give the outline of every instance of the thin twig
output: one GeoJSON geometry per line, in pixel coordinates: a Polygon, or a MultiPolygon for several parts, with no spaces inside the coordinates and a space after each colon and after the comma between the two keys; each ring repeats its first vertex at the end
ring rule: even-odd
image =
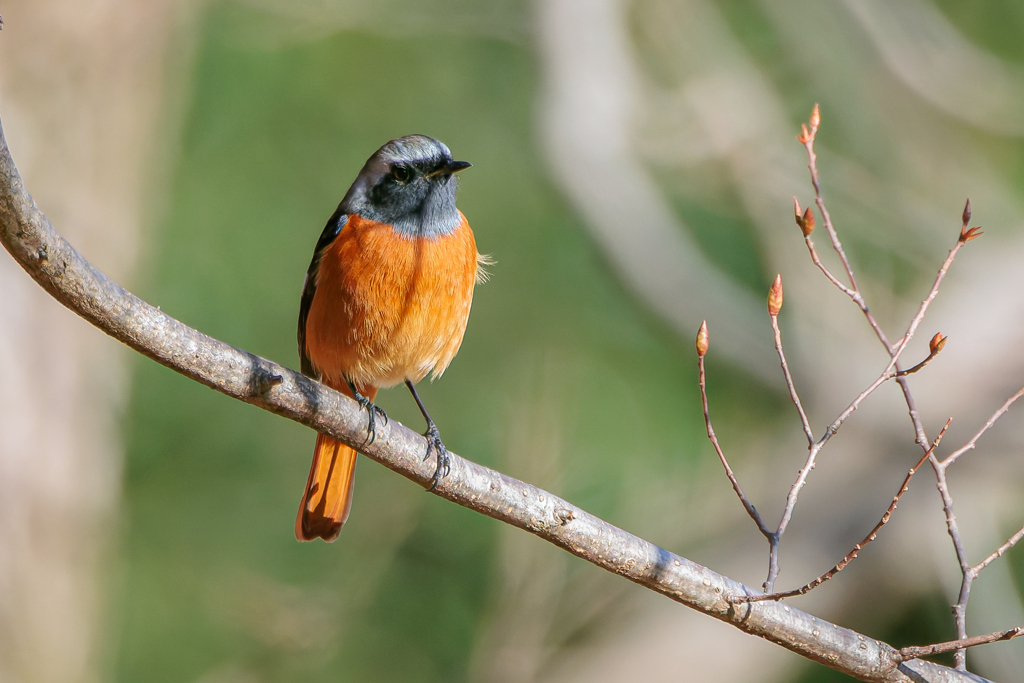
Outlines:
{"type": "Polygon", "coordinates": [[[970,568],[970,572],[976,576],[991,563],[1003,555],[1024,537],[1024,527],[1021,527],[1005,542],[995,551],[979,563],[970,568]]]}
{"type": "Polygon", "coordinates": [[[899,501],[908,489],[911,478],[940,443],[951,421],[950,418],[942,429],[931,447],[908,472],[900,488],[880,520],[864,539],[859,543],[838,563],[831,569],[800,588],[789,591],[752,596],[740,596],[733,598],[733,602],[753,602],[769,600],[778,600],[805,594],[830,579],[844,569],[859,553],[866,545],[875,539],[879,531],[889,520],[896,509],[899,501]]]}
{"type": "Polygon", "coordinates": [[[903,370],[897,370],[896,377],[904,377],[917,372],[922,369],[938,355],[944,347],[947,340],[941,333],[937,333],[931,340],[929,344],[929,355],[923,360],[909,369],[903,370]]]}
{"type": "Polygon", "coordinates": [[[809,447],[814,445],[815,439],[814,435],[800,400],[787,363],[783,349],[780,330],[777,315],[772,315],[771,320],[772,328],[774,333],[775,347],[780,360],[781,366],[790,395],[790,397],[798,412],[803,430],[808,440],[809,447]]]}
{"type": "Polygon", "coordinates": [[[820,121],[820,114],[819,107],[816,103],[811,115],[809,134],[802,135],[800,139],[808,153],[808,166],[816,196],[816,201],[834,249],[839,257],[845,269],[853,291],[859,290],[852,268],[840,241],[822,197],[816,162],[816,155],[813,148],[820,121]]]}
{"type": "MultiPolygon", "coordinates": [[[[956,557],[962,572],[962,581],[957,603],[952,608],[958,639],[967,639],[966,608],[975,575],[971,572],[953,508],[953,501],[946,475],[946,470],[933,455],[929,460],[937,477],[937,486],[943,505],[943,511],[946,519],[947,531],[952,541],[956,557]]],[[[966,671],[966,649],[958,649],[955,656],[955,668],[966,671]]]]}
{"type": "Polygon", "coordinates": [[[859,303],[864,302],[857,291],[852,289],[838,280],[823,263],[817,253],[810,235],[805,236],[805,243],[808,249],[812,261],[833,285],[845,294],[859,303]]]}
{"type": "Polygon", "coordinates": [[[1012,396],[991,416],[977,433],[962,447],[951,454],[941,461],[942,467],[947,467],[957,460],[964,453],[975,448],[977,442],[984,433],[993,426],[1000,417],[1007,412],[1014,402],[1024,395],[1024,386],[1012,396]]]}
{"type": "MultiPolygon", "coordinates": [[[[927,450],[928,439],[916,407],[916,403],[910,390],[908,381],[903,377],[897,377],[897,382],[903,391],[910,418],[915,431],[915,440],[923,449],[927,450]]],[[[978,236],[980,229],[967,229],[971,216],[971,206],[969,197],[965,203],[965,207],[962,214],[962,227],[959,243],[963,244],[978,236]]],[[[869,321],[879,335],[879,339],[891,355],[893,351],[893,347],[877,325],[870,314],[866,312],[869,321]]],[[[957,530],[950,529],[950,533],[955,547],[962,553],[962,545],[957,530]]],[[[928,459],[938,477],[939,463],[934,454],[928,459]]],[[[946,484],[941,480],[939,486],[941,491],[945,488],[946,484]]],[[[899,363],[895,367],[900,370],[899,363]]]]}
{"type": "MultiPolygon", "coordinates": [[[[765,593],[771,593],[777,576],[778,568],[777,553],[779,540],[785,532],[794,512],[800,491],[805,484],[810,472],[814,469],[817,457],[826,443],[834,436],[845,421],[857,410],[861,403],[886,381],[895,377],[897,373],[893,366],[898,355],[891,359],[883,373],[856,397],[852,403],[828,426],[822,436],[810,446],[805,464],[799,471],[796,479],[790,489],[779,525],[774,535],[777,541],[770,546],[769,574],[765,582],[765,593]]],[[[903,346],[900,351],[907,348],[903,346]]]]}
{"type": "Polygon", "coordinates": [[[771,542],[773,534],[767,527],[756,509],[745,495],[719,443],[712,424],[706,390],[706,381],[704,355],[698,354],[699,383],[707,434],[722,464],[728,478],[735,492],[748,514],[754,521],[761,533],[771,542]]]}
{"type": "MultiPolygon", "coordinates": [[[[947,526],[963,576],[960,598],[954,609],[959,638],[966,638],[966,624],[965,605],[973,578],[968,575],[969,569],[964,548],[953,509],[953,502],[943,467],[933,453],[927,456],[936,478],[947,526]]],[[[860,309],[891,357],[897,354],[897,347],[905,349],[906,334],[896,347],[886,337],[857,289],[848,261],[843,261],[853,284],[853,290],[844,286],[822,266],[809,239],[809,231],[804,231],[812,259],[833,283],[851,298],[860,309]]],[[[818,111],[816,106],[812,119],[812,131],[805,131],[800,140],[804,145],[808,155],[812,184],[815,189],[816,201],[834,246],[843,259],[843,252],[821,193],[813,147],[817,127],[818,111]]],[[[904,395],[915,434],[915,441],[927,452],[928,440],[906,377],[898,376],[897,381],[904,395]]],[[[957,652],[957,668],[962,670],[966,668],[965,650],[957,652]]],[[[969,199],[962,221],[961,238],[965,235],[969,217],[969,199]]],[[[945,263],[931,291],[937,291],[937,285],[944,273],[945,263]]],[[[950,262],[955,253],[951,253],[946,262],[950,262]]],[[[958,239],[957,248],[964,243],[958,239]]],[[[897,372],[902,369],[896,364],[897,372]]]]}
{"type": "Polygon", "coordinates": [[[899,652],[900,656],[909,659],[918,658],[976,646],[989,643],[1008,640],[1024,635],[1024,627],[1017,627],[1004,631],[999,631],[984,635],[971,637],[927,646],[913,646],[901,648],[899,652]]]}
{"type": "MultiPolygon", "coordinates": [[[[834,436],[845,421],[857,410],[861,403],[886,381],[895,377],[897,373],[893,366],[898,355],[890,360],[885,371],[855,398],[853,402],[828,426],[822,436],[810,446],[805,464],[800,470],[787,496],[786,502],[779,525],[775,533],[776,542],[770,546],[769,574],[765,582],[765,593],[771,593],[777,576],[778,563],[777,559],[778,541],[786,531],[794,513],[800,490],[805,485],[810,472],[814,469],[817,457],[826,443],[834,436]]],[[[907,347],[903,346],[899,352],[907,347]]]]}
{"type": "Polygon", "coordinates": [[[848,417],[854,412],[865,399],[887,380],[895,376],[895,372],[890,369],[884,372],[854,399],[852,403],[827,427],[824,434],[811,447],[804,467],[798,472],[798,476],[791,489],[780,526],[783,531],[789,522],[799,489],[803,486],[810,471],[814,466],[817,455],[823,447],[838,430],[848,417]]]}
{"type": "MultiPolygon", "coordinates": [[[[808,166],[815,191],[815,201],[823,217],[824,222],[834,247],[842,260],[853,285],[853,290],[844,285],[823,265],[814,248],[810,235],[813,228],[813,215],[810,229],[804,229],[804,237],[813,262],[833,284],[850,298],[859,308],[890,356],[894,355],[895,349],[874,317],[856,285],[856,281],[827,208],[821,190],[813,147],[820,120],[820,114],[817,104],[812,114],[810,130],[805,129],[802,135],[798,138],[808,152],[808,166]]],[[[924,430],[908,382],[899,375],[897,380],[903,392],[915,433],[915,440],[924,450],[928,449],[929,440],[924,430]]],[[[961,236],[965,236],[966,226],[971,214],[965,211],[961,236]]],[[[903,370],[898,363],[894,366],[899,373],[903,370]]]]}
{"type": "MultiPolygon", "coordinates": [[[[1023,388],[1012,396],[996,411],[976,434],[962,447],[940,462],[933,457],[931,463],[937,477],[938,487],[947,521],[947,526],[962,573],[962,581],[957,603],[953,605],[953,612],[958,635],[961,639],[966,638],[967,629],[966,618],[966,611],[973,583],[983,569],[1017,543],[1024,534],[1024,528],[1020,529],[995,551],[978,564],[971,566],[968,561],[953,512],[953,502],[947,483],[946,470],[962,455],[975,447],[978,440],[1010,407],[1024,392],[1023,388]]],[[[957,650],[955,657],[956,667],[960,670],[966,670],[966,649],[962,648],[957,650]]]]}
{"type": "MultiPolygon", "coordinates": [[[[812,261],[822,272],[830,282],[851,299],[862,312],[870,326],[891,357],[894,352],[894,348],[872,313],[860,292],[852,289],[843,284],[824,266],[815,249],[813,242],[810,237],[811,232],[802,224],[805,240],[812,261]]],[[[915,430],[915,440],[925,451],[929,442],[924,432],[916,406],[908,384],[904,378],[898,375],[897,380],[904,394],[908,409],[910,418],[915,430]]],[[[816,202],[820,207],[824,207],[824,200],[820,193],[820,186],[817,185],[816,202]]],[[[826,208],[823,212],[828,226],[832,225],[831,219],[826,208]]],[[[817,173],[816,165],[812,170],[812,182],[817,173]]],[[[903,370],[898,362],[895,367],[899,373],[903,370]]],[[[833,227],[830,233],[835,233],[838,242],[838,233],[833,227]]],[[[816,157],[811,160],[812,165],[816,157]]]]}
{"type": "MultiPolygon", "coordinates": [[[[886,336],[877,322],[859,291],[850,288],[839,281],[823,263],[817,253],[810,235],[805,236],[805,243],[812,261],[833,285],[852,300],[860,309],[880,340],[884,342],[891,355],[892,349],[886,336]]],[[[825,203],[819,196],[816,200],[820,207],[825,203]]],[[[832,221],[829,217],[828,224],[832,221]]]]}
{"type": "MultiPolygon", "coordinates": [[[[981,228],[968,228],[971,217],[971,206],[968,198],[963,212],[961,232],[955,245],[940,268],[932,287],[911,323],[907,333],[895,345],[890,342],[874,318],[859,291],[849,262],[846,258],[821,193],[813,147],[820,120],[817,104],[812,114],[810,130],[805,124],[800,140],[808,154],[808,166],[815,191],[815,199],[835,249],[847,271],[852,287],[847,287],[837,280],[821,262],[809,238],[813,225],[813,213],[809,227],[801,225],[812,260],[833,284],[850,298],[861,310],[872,329],[891,357],[897,357],[902,352],[938,290],[939,286],[958,251],[965,244],[981,235],[981,228]]],[[[959,599],[953,608],[958,634],[961,640],[966,638],[966,606],[975,573],[971,572],[953,508],[953,500],[947,480],[945,463],[940,462],[932,452],[926,456],[935,475],[949,534],[963,577],[959,599]]],[[[897,373],[896,380],[903,393],[915,434],[915,440],[927,453],[929,442],[906,376],[911,372],[903,370],[897,360],[893,365],[897,373]]],[[[966,670],[966,649],[960,648],[956,654],[956,670],[966,670]]],[[[946,458],[949,464],[969,448],[966,447],[946,458]]]]}
{"type": "MultiPolygon", "coordinates": [[[[1024,537],[1024,528],[1023,526],[996,550],[976,565],[965,567],[966,559],[963,553],[958,553],[958,557],[961,561],[961,567],[963,575],[958,601],[953,607],[953,610],[959,639],[966,639],[966,611],[973,582],[985,568],[1004,554],[1024,537]]],[[[960,670],[966,670],[966,647],[961,647],[956,650],[955,660],[956,668],[960,670]]],[[[944,479],[945,475],[945,466],[940,469],[944,479]]]]}
{"type": "MultiPolygon", "coordinates": [[[[869,310],[858,290],[855,277],[828,212],[821,191],[813,146],[820,119],[817,104],[811,116],[810,128],[804,126],[803,134],[799,138],[808,153],[808,165],[816,196],[816,203],[821,212],[834,249],[839,256],[850,280],[851,287],[847,287],[837,280],[820,261],[810,239],[813,228],[813,216],[810,212],[798,221],[802,229],[813,261],[831,281],[860,307],[866,318],[889,353],[890,360],[880,376],[852,402],[828,428],[818,442],[811,447],[804,467],[800,470],[788,496],[779,529],[776,533],[781,536],[788,524],[794,510],[798,494],[815,463],[816,457],[824,445],[867,396],[888,379],[896,377],[907,399],[918,442],[927,450],[927,441],[922,439],[924,433],[904,375],[910,374],[899,366],[899,359],[914,335],[960,247],[970,239],[963,229],[957,242],[941,266],[932,286],[909,325],[907,331],[895,346],[890,343],[869,310]]],[[[914,372],[936,355],[934,349],[927,360],[910,370],[914,372]]]]}

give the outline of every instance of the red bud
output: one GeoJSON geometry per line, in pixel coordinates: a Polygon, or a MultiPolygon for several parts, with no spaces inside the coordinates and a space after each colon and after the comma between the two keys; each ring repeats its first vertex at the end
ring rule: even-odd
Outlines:
{"type": "Polygon", "coordinates": [[[972,213],[970,200],[968,197],[963,211],[962,218],[965,227],[970,221],[972,213]]]}
{"type": "Polygon", "coordinates": [[[948,337],[943,337],[941,333],[936,333],[930,341],[929,346],[930,354],[935,355],[942,350],[948,337]]]}
{"type": "Polygon", "coordinates": [[[817,129],[820,124],[820,111],[819,106],[816,102],[812,111],[810,119],[810,124],[813,129],[817,129]]]}
{"type": "Polygon", "coordinates": [[[811,207],[807,207],[804,212],[800,226],[805,237],[809,237],[815,228],[815,218],[811,207]]]}
{"type": "Polygon", "coordinates": [[[962,230],[961,235],[959,240],[961,243],[965,243],[974,239],[978,237],[983,234],[980,225],[972,228],[962,230]]]}

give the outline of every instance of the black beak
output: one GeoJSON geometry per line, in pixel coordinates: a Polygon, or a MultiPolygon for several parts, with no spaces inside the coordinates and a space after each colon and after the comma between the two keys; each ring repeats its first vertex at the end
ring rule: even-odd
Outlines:
{"type": "Polygon", "coordinates": [[[469,161],[449,161],[449,162],[440,168],[433,172],[426,175],[426,177],[432,177],[442,175],[449,176],[473,166],[469,161]]]}

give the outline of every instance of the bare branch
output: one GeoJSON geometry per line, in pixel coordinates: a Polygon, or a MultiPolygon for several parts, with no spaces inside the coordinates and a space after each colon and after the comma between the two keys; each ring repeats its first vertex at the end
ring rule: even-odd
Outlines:
{"type": "Polygon", "coordinates": [[[941,333],[937,333],[932,339],[929,345],[929,355],[923,360],[911,368],[904,370],[897,370],[896,377],[904,377],[917,372],[922,369],[936,357],[941,351],[945,344],[947,337],[943,337],[941,333]]]}
{"type": "MultiPolygon", "coordinates": [[[[808,226],[807,214],[797,221],[801,228],[812,260],[829,280],[858,306],[878,338],[891,356],[897,354],[895,349],[874,317],[858,289],[854,275],[844,252],[822,196],[813,146],[817,130],[820,123],[820,112],[817,104],[812,113],[811,130],[804,126],[802,135],[797,138],[804,145],[808,155],[812,184],[815,190],[815,201],[823,215],[829,235],[846,268],[852,284],[852,289],[842,284],[822,263],[809,236],[813,228],[813,213],[808,226]]],[[[897,381],[903,391],[910,418],[915,430],[915,441],[926,451],[929,441],[921,423],[914,399],[910,391],[908,382],[901,376],[897,376],[897,381]]],[[[969,199],[963,215],[964,224],[960,236],[965,237],[966,224],[970,221],[969,199]]],[[[903,370],[897,362],[894,366],[899,373],[903,370]]],[[[799,211],[799,203],[794,198],[795,205],[799,211]]]]}
{"type": "MultiPolygon", "coordinates": [[[[953,509],[953,500],[948,485],[945,468],[941,466],[933,455],[929,459],[937,478],[937,486],[943,505],[943,511],[946,517],[947,531],[952,541],[957,559],[963,575],[960,593],[958,597],[958,601],[953,607],[953,611],[958,638],[963,639],[967,638],[966,623],[966,607],[974,577],[971,573],[953,509]]],[[[958,650],[956,654],[956,668],[966,670],[966,650],[958,650]]]]}
{"type": "Polygon", "coordinates": [[[769,310],[774,336],[775,347],[778,355],[791,400],[794,404],[798,412],[803,430],[808,440],[808,447],[813,446],[815,439],[807,417],[798,395],[784,354],[781,336],[781,331],[778,324],[778,314],[782,304],[782,291],[781,275],[778,275],[772,287],[769,299],[769,310]],[[773,306],[773,295],[777,297],[777,305],[773,306]]]}
{"type": "Polygon", "coordinates": [[[1012,396],[991,416],[977,433],[962,447],[951,454],[941,461],[942,467],[947,467],[957,460],[964,453],[975,448],[977,442],[984,433],[990,429],[999,418],[1008,411],[1012,404],[1024,394],[1024,387],[1023,387],[1012,396]]]}
{"type": "MultiPolygon", "coordinates": [[[[960,561],[963,574],[961,588],[957,603],[953,607],[953,611],[958,635],[961,640],[966,639],[966,611],[973,582],[985,568],[1004,554],[1024,537],[1024,527],[1021,527],[1005,542],[996,550],[976,565],[970,567],[966,567],[966,557],[961,548],[958,548],[957,556],[960,561]]],[[[966,666],[966,649],[970,645],[965,645],[956,649],[955,661],[958,669],[965,670],[966,666]]],[[[945,467],[941,467],[940,471],[944,481],[945,473],[945,467]]]]}
{"type": "Polygon", "coordinates": [[[841,260],[850,282],[849,288],[842,285],[820,262],[809,238],[810,230],[803,230],[813,260],[829,279],[860,306],[873,328],[889,349],[891,357],[897,358],[910,340],[931,302],[937,293],[940,284],[960,247],[981,234],[980,228],[967,229],[966,225],[970,218],[970,212],[965,209],[963,228],[956,244],[941,267],[931,289],[911,323],[909,329],[895,349],[891,348],[877,323],[871,315],[860,294],[852,268],[843,248],[822,196],[816,163],[816,155],[813,147],[820,121],[820,111],[817,103],[812,112],[809,128],[804,125],[802,134],[798,139],[803,144],[808,155],[808,167],[815,192],[815,200],[823,219],[834,249],[841,260]]]}
{"type": "Polygon", "coordinates": [[[760,515],[745,495],[720,445],[712,424],[706,390],[705,356],[708,346],[708,334],[706,320],[702,325],[697,337],[699,383],[707,434],[719,458],[736,494],[747,512],[763,535],[771,542],[773,538],[773,534],[764,523],[760,515]]]}
{"type": "Polygon", "coordinates": [[[816,155],[813,148],[816,135],[820,122],[820,109],[816,103],[811,115],[810,130],[801,136],[800,140],[808,153],[808,167],[815,192],[817,205],[822,215],[823,221],[832,243],[833,248],[839,257],[846,271],[852,290],[857,293],[859,289],[851,265],[844,251],[822,197],[816,162],[816,155]]]}
{"type": "MultiPolygon", "coordinates": [[[[861,310],[877,336],[883,343],[891,355],[893,350],[885,334],[871,312],[859,291],[850,288],[840,282],[822,262],[817,253],[809,234],[805,234],[805,243],[812,261],[834,286],[849,297],[861,310]]],[[[819,198],[819,202],[824,206],[824,200],[819,198]]]]}
{"type": "Polygon", "coordinates": [[[998,631],[993,633],[926,646],[914,646],[901,648],[899,654],[908,659],[923,657],[1000,641],[1009,640],[1024,635],[1024,627],[1016,627],[1005,631],[998,631]]]}
{"type": "Polygon", "coordinates": [[[808,249],[812,261],[833,285],[863,307],[863,301],[858,292],[839,281],[823,263],[818,255],[809,233],[805,237],[805,243],[808,249]]]}
{"type": "Polygon", "coordinates": [[[937,295],[940,285],[948,271],[959,250],[967,242],[959,239],[953,247],[940,267],[929,293],[922,302],[906,333],[896,346],[893,352],[893,363],[912,338],[931,303],[937,295]]]}
{"type": "Polygon", "coordinates": [[[810,472],[814,467],[817,456],[823,447],[866,398],[887,380],[896,376],[896,372],[892,368],[893,364],[891,360],[885,371],[855,398],[853,402],[827,427],[822,437],[810,447],[804,467],[799,470],[797,478],[794,482],[789,493],[777,534],[781,536],[785,531],[794,511],[800,489],[803,487],[810,472]]]}
{"type": "Polygon", "coordinates": [[[838,563],[831,569],[800,588],[789,591],[772,593],[754,596],[742,596],[734,598],[734,602],[753,602],[769,600],[778,600],[805,594],[830,579],[844,569],[859,553],[866,545],[875,539],[879,531],[889,520],[896,509],[899,501],[909,488],[910,480],[925,460],[934,452],[952,421],[950,418],[942,429],[931,447],[908,472],[900,488],[880,520],[864,539],[859,543],[838,563]]]}
{"type": "Polygon", "coordinates": [[[786,530],[794,512],[799,494],[815,464],[818,455],[824,446],[867,397],[886,381],[898,375],[894,367],[902,350],[906,348],[905,344],[890,360],[886,368],[880,376],[858,395],[850,405],[828,426],[820,439],[810,445],[804,466],[798,471],[797,477],[790,489],[779,525],[771,540],[769,564],[769,574],[764,585],[766,593],[772,593],[778,572],[778,563],[777,556],[779,541],[786,530]]]}
{"type": "MultiPolygon", "coordinates": [[[[947,526],[962,573],[962,581],[957,603],[952,607],[958,635],[961,640],[967,638],[966,611],[973,582],[984,568],[1000,557],[1024,536],[1023,526],[995,551],[979,563],[973,566],[969,564],[954,516],[952,496],[949,491],[946,475],[947,468],[967,451],[973,449],[980,438],[1010,407],[1024,392],[1023,387],[1001,406],[965,445],[940,462],[933,456],[930,460],[937,477],[939,490],[947,521],[947,526]]],[[[956,652],[955,658],[957,669],[966,670],[966,648],[959,648],[956,652]]],[[[969,213],[969,208],[965,210],[965,228],[969,213]]]]}
{"type": "Polygon", "coordinates": [[[995,551],[979,563],[970,568],[970,572],[976,576],[991,563],[1003,555],[1018,542],[1024,537],[1024,527],[1021,527],[1005,542],[995,551]]]}
{"type": "MultiPolygon", "coordinates": [[[[896,380],[902,390],[915,433],[915,441],[925,450],[927,458],[935,474],[947,527],[963,576],[959,598],[953,609],[958,635],[962,641],[966,638],[966,607],[972,583],[977,574],[969,564],[953,509],[953,501],[946,475],[946,466],[973,447],[975,442],[1005,410],[1001,409],[968,445],[952,454],[941,463],[929,449],[928,440],[906,376],[920,369],[937,354],[936,341],[945,342],[938,336],[931,341],[929,358],[905,372],[897,360],[925,314],[960,247],[983,234],[979,227],[968,228],[972,213],[970,199],[966,201],[962,217],[962,227],[956,243],[939,270],[927,297],[923,300],[905,335],[894,346],[886,337],[860,294],[849,262],[846,258],[822,197],[813,146],[820,119],[817,104],[812,114],[810,129],[805,124],[798,139],[808,152],[809,168],[818,206],[822,214],[834,247],[847,271],[852,287],[847,287],[836,279],[821,262],[810,239],[814,226],[813,215],[809,209],[801,216],[798,202],[794,201],[797,208],[797,223],[801,228],[812,260],[832,283],[858,305],[866,319],[893,360],[891,367],[896,369],[896,380]]],[[[959,648],[956,653],[957,670],[966,670],[966,648],[959,648]]],[[[1016,533],[1005,545],[1007,549],[1020,539],[1016,533]]],[[[1003,405],[1006,409],[1021,393],[1003,405]]],[[[807,463],[814,465],[812,456],[807,463]]]]}

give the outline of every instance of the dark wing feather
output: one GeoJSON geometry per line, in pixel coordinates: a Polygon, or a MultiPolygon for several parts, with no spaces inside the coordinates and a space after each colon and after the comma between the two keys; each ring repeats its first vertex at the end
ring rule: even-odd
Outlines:
{"type": "Polygon", "coordinates": [[[314,368],[306,349],[306,324],[310,308],[316,292],[319,266],[322,256],[341,232],[347,222],[347,216],[339,206],[329,220],[316,245],[312,259],[305,278],[301,297],[297,336],[299,354],[302,374],[319,380],[319,375],[314,368]]]}

